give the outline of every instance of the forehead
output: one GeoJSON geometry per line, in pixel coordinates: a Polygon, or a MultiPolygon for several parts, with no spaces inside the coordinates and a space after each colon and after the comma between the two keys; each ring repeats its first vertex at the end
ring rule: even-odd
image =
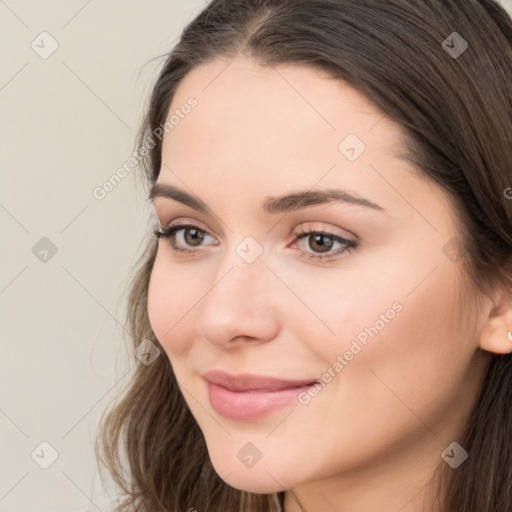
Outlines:
{"type": "Polygon", "coordinates": [[[376,202],[387,203],[396,192],[385,183],[386,169],[394,173],[401,182],[415,178],[426,179],[409,163],[399,158],[404,151],[405,136],[400,125],[387,118],[372,102],[348,84],[310,67],[291,65],[264,67],[244,57],[233,59],[219,59],[197,67],[187,74],[179,85],[166,116],[174,115],[174,127],[164,134],[162,153],[163,164],[159,181],[181,185],[183,180],[196,192],[205,195],[222,187],[235,191],[261,196],[288,191],[292,188],[312,188],[317,184],[327,187],[342,186],[374,198],[376,202]],[[347,144],[354,146],[358,154],[356,159],[347,159],[347,144]],[[197,102],[193,109],[185,108],[192,96],[197,102]]]}
{"type": "Polygon", "coordinates": [[[186,103],[192,95],[197,99],[198,105],[191,113],[189,122],[184,119],[173,130],[175,140],[187,135],[187,125],[217,138],[219,142],[241,142],[245,151],[251,151],[251,141],[266,142],[275,142],[284,150],[283,142],[292,140],[300,145],[294,149],[301,152],[301,146],[309,142],[320,150],[330,151],[337,150],[340,141],[353,132],[366,143],[376,145],[391,154],[398,149],[403,149],[403,134],[399,125],[389,119],[361,93],[343,81],[328,76],[326,72],[310,67],[293,64],[274,66],[261,66],[253,60],[238,56],[234,59],[220,58],[197,67],[187,74],[179,85],[168,112],[168,116],[186,103]]]}

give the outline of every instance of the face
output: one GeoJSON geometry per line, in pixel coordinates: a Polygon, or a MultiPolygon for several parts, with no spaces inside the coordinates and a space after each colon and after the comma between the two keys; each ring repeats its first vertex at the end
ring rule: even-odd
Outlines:
{"type": "Polygon", "coordinates": [[[448,251],[458,231],[448,195],[398,156],[404,133],[355,90],[310,68],[290,65],[271,69],[239,57],[231,61],[219,60],[191,71],[180,84],[167,115],[178,114],[163,140],[162,165],[157,183],[177,188],[182,194],[155,195],[153,202],[161,228],[181,226],[168,238],[161,237],[149,285],[148,312],[152,328],[170,360],[183,396],[203,432],[215,471],[231,486],[255,492],[271,492],[324,482],[349,487],[365,473],[388,478],[399,466],[405,473],[439,464],[441,452],[456,438],[479,386],[477,341],[469,324],[458,322],[461,262],[448,251]],[[186,199],[187,194],[207,207],[203,211],[186,199]],[[328,202],[320,195],[329,190],[335,191],[328,202]],[[194,108],[184,107],[192,96],[197,100],[194,108]]]}

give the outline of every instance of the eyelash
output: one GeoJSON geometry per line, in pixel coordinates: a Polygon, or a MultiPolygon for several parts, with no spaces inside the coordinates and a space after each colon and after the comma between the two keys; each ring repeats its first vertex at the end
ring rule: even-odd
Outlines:
{"type": "MultiPolygon", "coordinates": [[[[322,254],[300,251],[300,256],[307,259],[323,262],[335,259],[343,253],[350,253],[358,246],[357,242],[343,238],[338,235],[324,231],[313,231],[315,230],[305,231],[301,226],[300,233],[296,234],[294,242],[306,238],[311,235],[322,235],[345,245],[345,247],[329,253],[327,256],[322,254]]],[[[172,250],[183,255],[186,255],[199,252],[197,250],[188,250],[175,247],[175,234],[180,231],[186,228],[192,228],[200,232],[212,236],[204,230],[193,224],[186,223],[173,225],[161,230],[155,230],[154,234],[158,239],[162,238],[169,239],[172,250]]]]}

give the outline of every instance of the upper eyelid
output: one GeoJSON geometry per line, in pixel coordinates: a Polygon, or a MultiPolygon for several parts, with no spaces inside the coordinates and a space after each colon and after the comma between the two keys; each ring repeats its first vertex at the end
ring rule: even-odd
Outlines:
{"type": "MultiPolygon", "coordinates": [[[[164,213],[167,211],[166,202],[160,202],[160,196],[156,196],[152,203],[154,211],[158,218],[168,216],[164,213]],[[159,213],[161,210],[162,214],[159,213]]],[[[221,219],[217,215],[213,214],[213,218],[209,219],[208,222],[213,222],[220,230],[223,235],[223,224],[231,233],[232,231],[228,225],[221,219]]],[[[328,207],[339,205],[339,203],[333,202],[328,203],[314,204],[308,206],[313,209],[320,208],[319,212],[328,207]]],[[[360,240],[359,236],[345,228],[328,228],[328,230],[333,229],[341,229],[356,241],[360,240]]],[[[381,211],[389,215],[389,211],[384,209],[380,210],[370,210],[373,212],[381,211]]],[[[195,219],[189,222],[193,224],[197,223],[201,225],[201,221],[195,220],[195,219]]],[[[326,223],[330,223],[326,221],[307,221],[305,222],[326,223]]],[[[204,227],[198,226],[203,230],[210,234],[210,230],[204,227]]],[[[174,221],[170,221],[169,223],[159,223],[164,227],[174,221]]],[[[306,207],[302,211],[298,209],[298,213],[306,213],[306,207]]],[[[201,215],[201,212],[196,212],[194,213],[201,215]]],[[[350,206],[355,206],[348,203],[346,204],[350,206]]],[[[337,235],[346,238],[344,235],[337,235]]],[[[188,210],[189,206],[185,205],[188,210]]]]}
{"type": "MultiPolygon", "coordinates": [[[[299,240],[307,236],[318,233],[322,233],[333,238],[339,238],[347,242],[359,245],[360,241],[359,237],[351,233],[349,237],[335,232],[328,228],[315,228],[311,227],[305,228],[302,225],[299,231],[293,230],[294,240],[299,240]],[[304,237],[300,236],[304,233],[304,237]]],[[[170,222],[167,226],[163,228],[163,231],[168,230],[174,230],[174,236],[178,230],[179,231],[188,227],[195,227],[204,232],[209,236],[215,239],[217,238],[207,229],[203,228],[194,221],[181,220],[170,222]]]]}
{"type": "MultiPolygon", "coordinates": [[[[160,223],[161,229],[163,229],[192,226],[197,227],[209,235],[213,237],[208,228],[202,226],[202,222],[194,220],[189,220],[185,218],[171,221],[167,223],[160,223]]],[[[312,227],[304,228],[303,225],[305,223],[301,223],[301,231],[314,232],[324,232],[345,238],[345,236],[334,232],[331,230],[342,229],[355,239],[359,238],[358,236],[346,229],[340,228],[316,228],[312,227]]],[[[322,223],[322,221],[306,221],[306,224],[322,223]]]]}
{"type": "MultiPolygon", "coordinates": [[[[163,219],[168,216],[168,211],[165,202],[160,203],[158,195],[152,203],[154,212],[158,220],[159,219],[163,219]]],[[[209,222],[212,222],[222,232],[224,227],[229,231],[233,232],[230,228],[221,218],[214,214],[213,217],[209,217],[209,213],[204,214],[195,210],[194,215],[205,215],[209,222]]],[[[165,229],[170,224],[174,222],[174,219],[166,223],[160,221],[160,225],[165,229]]],[[[191,217],[190,224],[198,224],[198,228],[202,222],[191,217]]],[[[178,216],[180,222],[184,216],[186,220],[182,222],[188,222],[187,213],[183,213],[185,214],[178,216]]],[[[184,206],[188,211],[189,206],[178,203],[180,206],[184,206]]],[[[209,229],[201,227],[201,229],[210,233],[209,229]]]]}
{"type": "Polygon", "coordinates": [[[203,226],[201,222],[196,220],[190,220],[186,218],[184,219],[181,218],[176,220],[172,220],[168,222],[158,222],[161,230],[164,231],[173,228],[192,226],[194,226],[200,229],[205,232],[210,236],[215,237],[210,232],[210,230],[203,226]]]}

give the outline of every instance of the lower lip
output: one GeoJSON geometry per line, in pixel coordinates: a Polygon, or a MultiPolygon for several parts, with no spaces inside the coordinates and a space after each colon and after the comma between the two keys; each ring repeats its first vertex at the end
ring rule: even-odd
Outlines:
{"type": "Polygon", "coordinates": [[[282,408],[297,400],[300,394],[307,391],[313,384],[292,388],[275,391],[265,391],[259,390],[234,392],[220,386],[207,381],[210,402],[214,410],[221,415],[229,419],[248,421],[262,418],[277,410],[282,408]]]}

